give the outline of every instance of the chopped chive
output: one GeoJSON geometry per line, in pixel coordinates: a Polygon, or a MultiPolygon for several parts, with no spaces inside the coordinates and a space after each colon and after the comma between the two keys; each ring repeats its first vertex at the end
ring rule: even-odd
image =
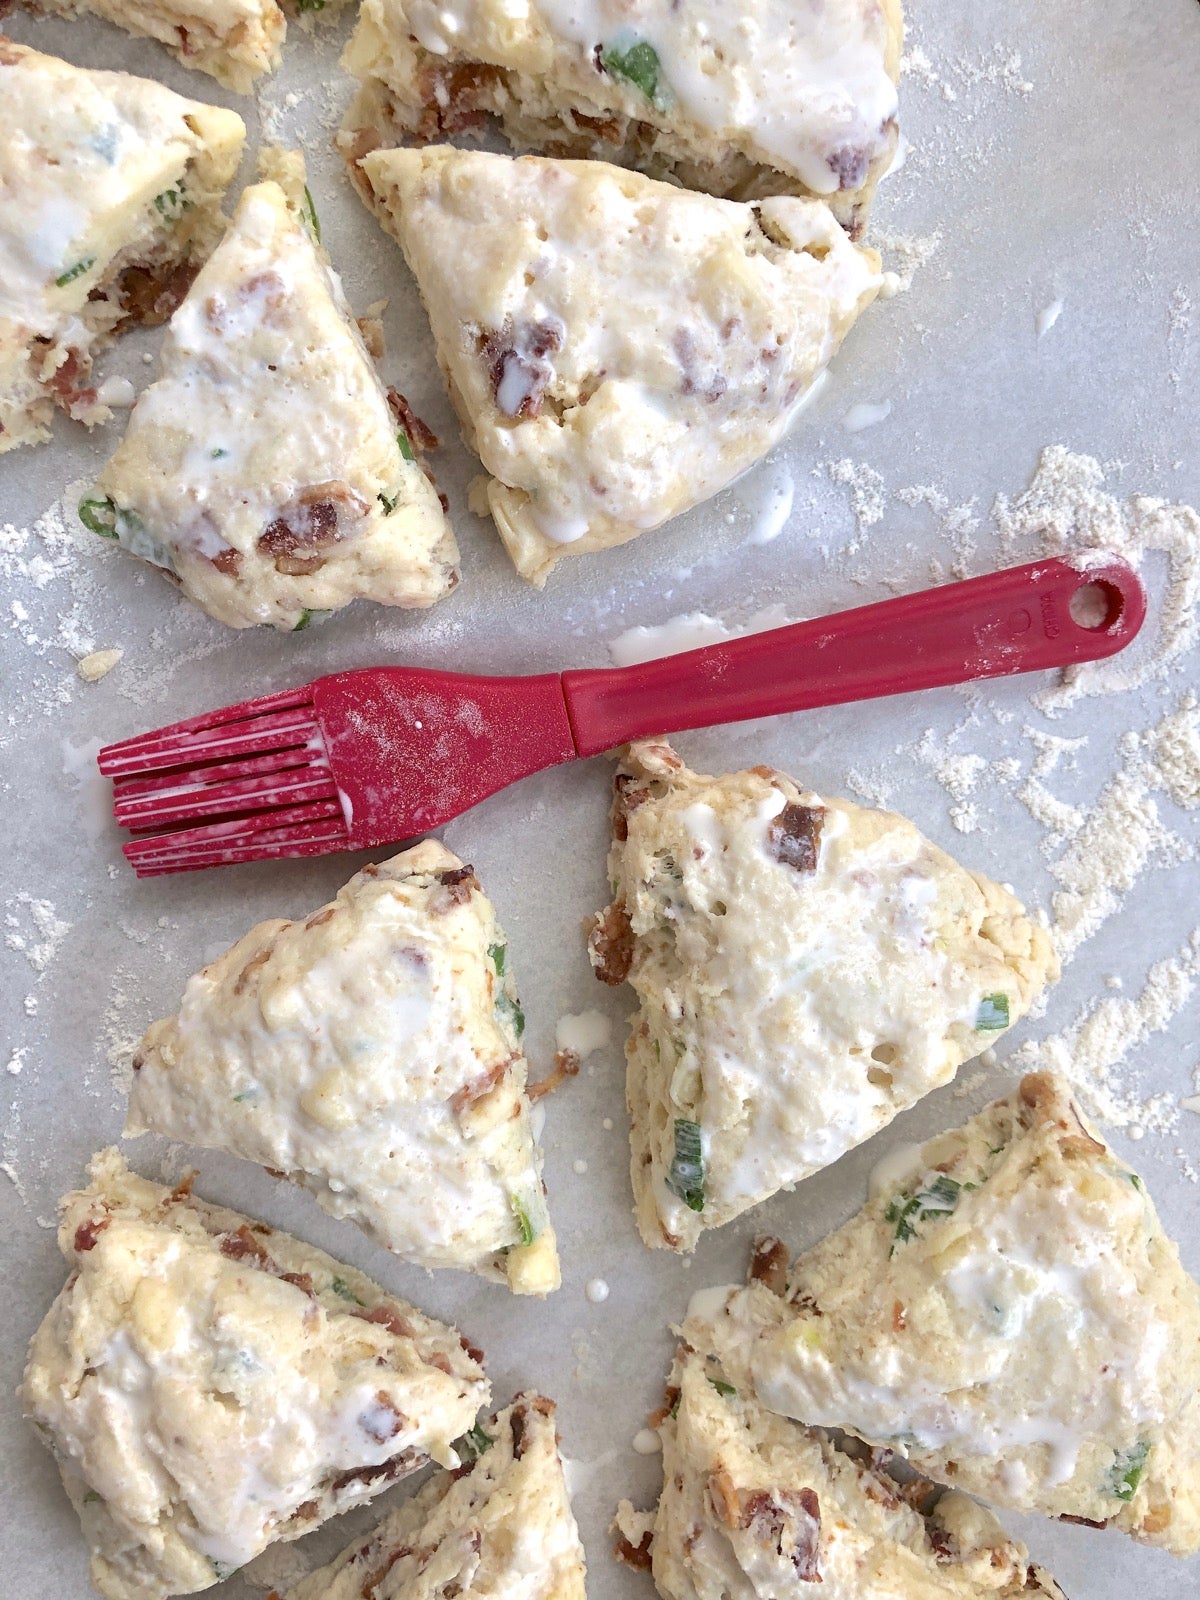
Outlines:
{"type": "Polygon", "coordinates": [[[1126,1451],[1116,1453],[1107,1482],[1108,1492],[1123,1503],[1131,1501],[1142,1478],[1151,1447],[1149,1441],[1140,1440],[1126,1451]]]}
{"type": "Polygon", "coordinates": [[[181,217],[187,205],[182,184],[180,186],[168,188],[154,198],[154,207],[165,220],[176,221],[181,217]]]}
{"type": "Polygon", "coordinates": [[[215,1580],[219,1582],[224,1581],[238,1572],[240,1568],[220,1562],[214,1559],[212,1563],[215,1580]]]}
{"type": "Polygon", "coordinates": [[[117,518],[116,507],[110,497],[102,498],[86,498],[78,505],[78,515],[81,522],[92,532],[102,537],[115,540],[118,536],[116,524],[117,518]]]}
{"type": "Polygon", "coordinates": [[[300,13],[318,12],[324,9],[327,0],[294,0],[296,11],[300,13]]]}
{"type": "Polygon", "coordinates": [[[252,1098],[255,1093],[255,1089],[251,1088],[237,1094],[232,1097],[233,1102],[240,1103],[252,1098]]]}
{"type": "Polygon", "coordinates": [[[399,493],[390,496],[383,492],[379,492],[377,497],[384,510],[385,515],[390,516],[395,510],[400,498],[399,493]]]}
{"type": "Polygon", "coordinates": [[[984,997],[980,1004],[974,1024],[976,1031],[994,1031],[1007,1028],[1010,1022],[1009,999],[1006,993],[995,993],[984,997]]]}
{"type": "Polygon", "coordinates": [[[1139,1175],[1135,1173],[1128,1173],[1129,1180],[1134,1187],[1140,1191],[1143,1189],[1143,1183],[1139,1175]]]}
{"type": "Polygon", "coordinates": [[[332,1280],[330,1286],[332,1292],[345,1301],[361,1306],[365,1304],[352,1291],[342,1278],[335,1276],[332,1280]]]}
{"type": "Polygon", "coordinates": [[[86,257],[74,264],[54,280],[56,286],[65,286],[88,272],[95,265],[96,257],[86,257]]]}
{"type": "MultiPolygon", "coordinates": [[[[306,184],[303,191],[304,201],[302,216],[317,243],[321,242],[321,228],[318,215],[312,195],[306,184]]],[[[323,9],[325,0],[316,0],[316,3],[305,3],[305,0],[297,0],[298,11],[323,9]]]]}
{"type": "Polygon", "coordinates": [[[83,1497],[83,1504],[90,1504],[100,1502],[102,1498],[99,1493],[93,1490],[88,1490],[83,1497]]]}
{"type": "Polygon", "coordinates": [[[677,1419],[681,1402],[681,1395],[677,1395],[670,1409],[669,1416],[673,1419],[677,1419]]]}
{"type": "Polygon", "coordinates": [[[495,998],[495,1011],[509,1024],[518,1040],[522,1037],[526,1024],[525,1016],[521,1006],[502,988],[495,998]]]}
{"type": "Polygon", "coordinates": [[[219,459],[228,456],[229,451],[222,447],[214,447],[210,452],[210,459],[219,459]]]}
{"type": "Polygon", "coordinates": [[[916,1224],[921,1221],[948,1214],[956,1208],[962,1193],[976,1189],[979,1185],[972,1183],[962,1184],[942,1173],[934,1182],[910,1196],[901,1195],[890,1203],[884,1213],[885,1221],[895,1227],[893,1243],[889,1254],[894,1255],[897,1244],[905,1243],[916,1237],[916,1224]]]}
{"type": "Polygon", "coordinates": [[[488,1435],[480,1424],[476,1423],[471,1429],[454,1441],[453,1447],[463,1465],[473,1464],[489,1450],[495,1442],[494,1437],[488,1435]]]}
{"type": "Polygon", "coordinates": [[[705,1179],[701,1129],[699,1123],[685,1119],[676,1119],[674,1123],[674,1155],[667,1179],[667,1187],[682,1200],[687,1207],[695,1212],[702,1212],[705,1204],[705,1179]]]}
{"type": "Polygon", "coordinates": [[[310,609],[306,608],[301,611],[299,619],[291,631],[302,631],[314,623],[318,623],[333,614],[331,610],[321,609],[310,609]]]}
{"type": "Polygon", "coordinates": [[[709,1377],[708,1380],[712,1387],[723,1397],[737,1396],[737,1390],[734,1386],[723,1380],[709,1377]]]}
{"type": "Polygon", "coordinates": [[[402,429],[396,433],[396,441],[403,458],[410,463],[415,462],[415,454],[410,440],[406,432],[402,429]]]}
{"type": "Polygon", "coordinates": [[[502,976],[505,972],[506,958],[506,946],[498,942],[488,946],[488,955],[498,976],[502,976]]]}
{"type": "Polygon", "coordinates": [[[622,48],[614,43],[603,49],[599,56],[600,64],[608,73],[633,85],[652,103],[658,103],[661,75],[661,64],[656,49],[646,40],[637,40],[622,48]]]}
{"type": "Polygon", "coordinates": [[[510,1195],[510,1205],[519,1228],[521,1245],[527,1246],[532,1244],[536,1236],[533,1224],[524,1205],[518,1197],[510,1195]]]}

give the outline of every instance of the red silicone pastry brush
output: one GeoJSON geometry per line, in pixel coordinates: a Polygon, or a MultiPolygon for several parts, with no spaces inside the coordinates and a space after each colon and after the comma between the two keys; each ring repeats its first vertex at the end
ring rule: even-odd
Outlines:
{"type": "Polygon", "coordinates": [[[141,877],[274,857],[311,855],[390,844],[434,829],[515,780],[553,765],[600,753],[635,738],[984,679],[1063,667],[1112,655],[1134,639],[1145,616],[1145,594],[1134,571],[1116,558],[1095,566],[1049,559],[630,667],[510,678],[481,677],[406,667],[381,667],[331,674],[297,689],[241,703],[106,747],[97,758],[102,772],[113,779],[115,819],[136,834],[123,851],[141,877]]]}

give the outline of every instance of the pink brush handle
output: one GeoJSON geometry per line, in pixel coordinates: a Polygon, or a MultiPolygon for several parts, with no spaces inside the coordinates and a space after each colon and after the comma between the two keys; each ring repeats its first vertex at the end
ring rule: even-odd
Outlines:
{"type": "Polygon", "coordinates": [[[570,671],[561,677],[579,755],[594,755],[635,738],[1075,664],[1117,653],[1136,635],[1145,617],[1146,597],[1135,571],[1117,559],[1083,570],[1063,559],[1049,559],[622,669],[570,671]],[[1080,622],[1072,614],[1071,601],[1078,594],[1099,613],[1080,622]]]}

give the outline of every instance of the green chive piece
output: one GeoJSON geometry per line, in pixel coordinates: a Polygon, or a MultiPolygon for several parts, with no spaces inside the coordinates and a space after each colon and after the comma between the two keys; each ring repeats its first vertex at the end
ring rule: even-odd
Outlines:
{"type": "MultiPolygon", "coordinates": [[[[302,217],[318,245],[322,238],[320,221],[312,195],[306,184],[303,191],[304,199],[302,217]]],[[[305,4],[303,0],[297,0],[299,10],[321,10],[326,0],[319,0],[314,4],[305,4]]]]}
{"type": "Polygon", "coordinates": [[[214,447],[210,452],[210,459],[219,459],[228,456],[229,451],[222,447],[214,447]]]}
{"type": "Polygon", "coordinates": [[[110,497],[102,498],[86,498],[78,505],[78,516],[83,525],[97,535],[109,539],[117,539],[117,518],[116,507],[110,497]]]}
{"type": "Polygon", "coordinates": [[[88,1490],[83,1497],[83,1502],[85,1505],[100,1502],[102,1498],[99,1493],[93,1490],[88,1490]]]}
{"type": "Polygon", "coordinates": [[[294,0],[295,6],[298,13],[302,13],[318,12],[324,9],[327,0],[294,0]]]}
{"type": "Polygon", "coordinates": [[[534,1227],[527,1210],[521,1200],[515,1196],[510,1196],[510,1205],[519,1228],[521,1245],[527,1246],[532,1244],[536,1236],[534,1227]]]}
{"type": "Polygon", "coordinates": [[[502,988],[495,998],[495,1011],[509,1024],[518,1040],[522,1037],[526,1024],[525,1016],[521,1006],[502,988]]]}
{"type": "Polygon", "coordinates": [[[212,1562],[215,1580],[219,1582],[226,1580],[242,1569],[214,1560],[212,1562]]]}
{"type": "Polygon", "coordinates": [[[237,1094],[232,1097],[233,1102],[240,1103],[252,1098],[255,1094],[255,1089],[248,1089],[237,1094]]]}
{"type": "Polygon", "coordinates": [[[614,43],[604,48],[600,55],[600,63],[608,73],[633,85],[652,103],[658,103],[661,75],[661,64],[657,52],[647,40],[637,40],[622,48],[614,43]]]}
{"type": "Polygon", "coordinates": [[[677,1419],[681,1402],[681,1395],[677,1395],[670,1409],[669,1416],[673,1419],[677,1419]]]}
{"type": "Polygon", "coordinates": [[[1109,1493],[1122,1502],[1131,1502],[1142,1478],[1151,1447],[1149,1441],[1140,1440],[1128,1450],[1116,1453],[1106,1486],[1109,1493]]]}
{"type": "Polygon", "coordinates": [[[330,1287],[333,1293],[343,1300],[361,1306],[365,1304],[352,1291],[342,1278],[336,1276],[332,1279],[330,1287]]]}
{"type": "Polygon", "coordinates": [[[884,1213],[886,1222],[895,1226],[894,1241],[889,1253],[894,1255],[897,1244],[908,1242],[916,1236],[918,1222],[951,1213],[956,1207],[962,1193],[976,1189],[978,1185],[972,1183],[962,1184],[943,1174],[932,1183],[911,1196],[901,1195],[891,1202],[884,1213]]]}
{"type": "Polygon", "coordinates": [[[712,1387],[723,1397],[736,1397],[737,1391],[734,1386],[723,1380],[709,1377],[708,1380],[712,1387]]]}
{"type": "Polygon", "coordinates": [[[682,1200],[687,1207],[695,1212],[702,1212],[705,1204],[705,1179],[701,1129],[699,1123],[685,1119],[676,1119],[674,1123],[674,1156],[667,1179],[667,1187],[682,1200]]]}
{"type": "Polygon", "coordinates": [[[471,1429],[454,1441],[453,1447],[463,1465],[473,1464],[489,1450],[495,1442],[494,1437],[488,1435],[480,1424],[476,1423],[471,1429]]]}
{"type": "Polygon", "coordinates": [[[154,207],[166,221],[177,221],[182,215],[187,205],[182,184],[165,190],[154,198],[154,207]]]}
{"type": "Polygon", "coordinates": [[[299,619],[291,631],[302,631],[312,624],[319,623],[333,614],[332,610],[320,609],[306,609],[302,610],[299,619]]]}
{"type": "Polygon", "coordinates": [[[95,265],[96,257],[86,257],[74,264],[54,280],[56,286],[63,287],[82,276],[95,265]]]}
{"type": "Polygon", "coordinates": [[[390,516],[395,510],[400,498],[399,493],[393,495],[389,495],[383,492],[379,492],[377,497],[384,510],[385,515],[390,516]]]}
{"type": "Polygon", "coordinates": [[[996,993],[984,997],[980,1004],[974,1024],[976,1031],[994,1031],[1008,1028],[1010,1021],[1009,999],[1006,993],[996,993]]]}
{"type": "Polygon", "coordinates": [[[399,430],[396,435],[396,441],[399,449],[404,459],[411,463],[415,462],[415,454],[410,440],[405,430],[399,430]]]}
{"type": "Polygon", "coordinates": [[[506,945],[497,942],[488,947],[488,955],[498,976],[502,976],[505,972],[506,958],[506,945]]]}

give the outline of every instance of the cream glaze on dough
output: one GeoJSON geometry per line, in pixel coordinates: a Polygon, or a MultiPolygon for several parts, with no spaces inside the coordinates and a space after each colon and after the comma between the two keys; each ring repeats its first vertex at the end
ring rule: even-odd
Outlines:
{"type": "Polygon", "coordinates": [[[567,1491],[556,1435],[554,1403],[537,1394],[525,1394],[494,1417],[484,1418],[464,1441],[464,1465],[478,1451],[469,1472],[440,1473],[384,1519],[374,1532],[350,1545],[340,1556],[289,1591],[283,1600],[444,1600],[450,1594],[465,1600],[585,1600],[585,1560],[567,1491]]]}
{"type": "Polygon", "coordinates": [[[432,1460],[451,1467],[459,1461],[454,1442],[469,1429],[489,1390],[478,1358],[454,1330],[388,1295],[363,1274],[281,1232],[191,1196],[186,1183],[173,1191],[132,1174],[112,1148],[93,1159],[90,1188],[65,1196],[58,1239],[72,1273],[33,1339],[21,1393],[25,1413],[54,1453],[92,1555],[92,1580],[106,1600],[154,1600],[209,1588],[275,1541],[296,1538],[432,1460]]]}
{"type": "Polygon", "coordinates": [[[939,1600],[1065,1600],[1050,1575],[1030,1563],[1024,1546],[1008,1538],[992,1514],[959,1492],[940,1490],[923,1478],[901,1487],[866,1448],[771,1414],[744,1385],[735,1386],[704,1321],[690,1318],[670,1379],[659,1429],[663,1454],[663,1487],[657,1510],[640,1514],[623,1502],[617,1519],[629,1555],[650,1559],[654,1580],[663,1600],[812,1600],[939,1600]]]}
{"type": "Polygon", "coordinates": [[[420,288],[464,436],[490,476],[472,502],[490,513],[520,574],[540,588],[558,560],[624,544],[711,496],[745,471],[782,438],[854,321],[881,286],[877,254],[854,247],[824,202],[777,196],[749,205],[692,193],[604,163],[513,158],[437,146],[421,150],[376,150],[351,166],[352,175],[384,226],[398,239],[420,288]]]}
{"type": "Polygon", "coordinates": [[[160,358],[160,377],[138,399],[123,440],[98,479],[92,510],[124,547],[164,570],[209,615],[234,628],[266,624],[289,632],[360,597],[397,607],[426,607],[449,594],[459,581],[457,546],[433,485],[419,461],[420,434],[401,396],[385,391],[320,241],[300,157],[276,152],[271,168],[281,180],[258,183],[244,191],[229,230],[171,320],[160,358]]]}
{"type": "Polygon", "coordinates": [[[758,1398],[777,1412],[847,1429],[863,1439],[895,1449],[930,1477],[944,1478],[952,1461],[955,1485],[1001,1507],[1110,1525],[1181,1556],[1200,1550],[1200,1287],[1183,1271],[1176,1245],[1164,1234],[1144,1184],[1086,1123],[1063,1083],[1039,1073],[960,1128],[934,1138],[913,1155],[907,1176],[795,1263],[786,1282],[783,1325],[756,1340],[749,1365],[758,1398]]]}
{"type": "Polygon", "coordinates": [[[128,324],[165,321],[225,226],[220,204],[239,163],[246,127],[235,113],[184,98],[159,84],[123,73],[82,69],[0,37],[0,101],[5,115],[0,137],[0,452],[48,439],[55,406],[90,427],[112,416],[91,382],[92,356],[128,324]]]}
{"type": "Polygon", "coordinates": [[[842,224],[858,235],[875,188],[893,158],[897,142],[897,85],[903,29],[899,0],[827,0],[818,7],[800,0],[691,0],[683,7],[674,0],[365,0],[343,63],[363,84],[346,117],[341,143],[355,155],[371,145],[462,134],[496,118],[514,146],[556,156],[603,159],[732,199],[760,198],[769,193],[806,193],[828,199],[842,224]]]}
{"type": "Polygon", "coordinates": [[[383,863],[365,867],[326,905],[304,920],[263,922],[189,982],[178,1014],[152,1025],[137,1051],[126,1134],[150,1131],[251,1159],[305,1186],[330,1214],[354,1221],[383,1246],[419,1266],[465,1268],[506,1282],[518,1293],[545,1294],[559,1285],[558,1259],[541,1180],[541,1155],[534,1142],[520,1034],[524,1027],[503,932],[472,870],[437,842],[427,841],[383,863]]]}
{"type": "Polygon", "coordinates": [[[648,1245],[691,1250],[704,1228],[718,1226],[836,1160],[954,1073],[1022,1015],[1058,970],[1048,937],[1007,890],[960,866],[901,817],[802,791],[789,777],[764,767],[712,779],[689,771],[668,744],[646,742],[631,746],[616,774],[610,873],[614,901],[597,920],[591,939],[592,962],[605,982],[630,981],[640,1000],[627,1044],[633,1182],[639,1228],[648,1245]]]}

